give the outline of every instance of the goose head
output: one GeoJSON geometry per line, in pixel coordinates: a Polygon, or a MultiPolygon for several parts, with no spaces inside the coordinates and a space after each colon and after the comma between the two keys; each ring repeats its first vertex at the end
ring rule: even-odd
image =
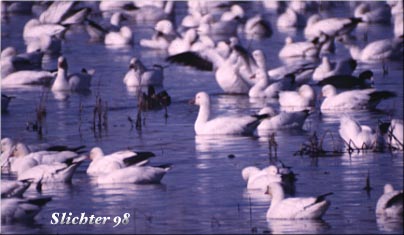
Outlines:
{"type": "Polygon", "coordinates": [[[58,69],[60,69],[67,70],[68,68],[68,64],[66,58],[62,56],[61,55],[58,59],[58,69]]]}
{"type": "Polygon", "coordinates": [[[262,115],[267,114],[270,116],[268,117],[272,117],[276,115],[276,113],[272,107],[266,107],[262,108],[259,112],[258,115],[262,115]]]}
{"type": "Polygon", "coordinates": [[[167,20],[162,20],[158,22],[157,23],[154,28],[157,32],[161,32],[163,34],[167,35],[171,34],[175,31],[173,25],[171,21],[167,20]]]}
{"type": "Polygon", "coordinates": [[[245,181],[249,181],[248,180],[251,176],[260,172],[260,169],[254,166],[248,166],[250,167],[245,167],[242,171],[242,177],[245,181]]]}
{"type": "Polygon", "coordinates": [[[7,137],[2,139],[1,140],[1,153],[2,153],[11,149],[14,145],[14,141],[11,139],[7,137]]]}
{"type": "Polygon", "coordinates": [[[384,194],[389,193],[394,191],[394,189],[392,185],[388,183],[389,184],[385,184],[384,189],[384,194]]]}
{"type": "Polygon", "coordinates": [[[209,95],[205,92],[199,92],[195,95],[195,99],[190,102],[192,103],[199,106],[206,106],[210,104],[210,100],[209,95]]]}
{"type": "Polygon", "coordinates": [[[95,160],[96,158],[103,157],[104,155],[104,154],[101,148],[97,147],[93,147],[95,148],[92,148],[89,154],[89,158],[92,160],[95,160]]]}
{"type": "Polygon", "coordinates": [[[336,95],[337,93],[336,88],[334,86],[327,84],[329,85],[325,85],[322,89],[321,92],[323,97],[331,97],[336,95]]]}

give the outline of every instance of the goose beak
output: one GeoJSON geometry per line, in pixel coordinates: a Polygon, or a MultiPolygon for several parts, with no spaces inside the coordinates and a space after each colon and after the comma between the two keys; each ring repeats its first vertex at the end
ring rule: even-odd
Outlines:
{"type": "Polygon", "coordinates": [[[193,105],[195,105],[195,99],[193,98],[192,100],[191,98],[188,102],[188,104],[193,105]]]}
{"type": "Polygon", "coordinates": [[[256,78],[256,74],[254,74],[250,76],[249,79],[255,79],[256,78]]]}
{"type": "Polygon", "coordinates": [[[268,195],[272,197],[271,191],[268,185],[267,188],[264,194],[268,195]]]}

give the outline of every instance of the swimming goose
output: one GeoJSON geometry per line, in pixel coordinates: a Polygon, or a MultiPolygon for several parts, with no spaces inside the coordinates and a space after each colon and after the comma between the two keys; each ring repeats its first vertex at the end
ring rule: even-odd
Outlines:
{"type": "Polygon", "coordinates": [[[5,77],[13,72],[17,71],[26,70],[33,70],[42,68],[42,60],[44,53],[38,50],[30,53],[25,53],[17,54],[17,53],[14,47],[8,47],[3,49],[1,53],[1,78],[5,78],[5,77]]]}
{"type": "Polygon", "coordinates": [[[385,139],[386,141],[393,149],[398,150],[403,150],[404,148],[404,133],[403,120],[401,119],[392,119],[389,123],[383,123],[379,126],[383,134],[385,134],[385,139]],[[388,124],[385,127],[383,131],[383,126],[385,125],[388,124]]]}
{"type": "Polygon", "coordinates": [[[171,164],[166,164],[159,166],[139,166],[135,165],[124,168],[114,170],[98,176],[97,179],[97,183],[100,184],[126,183],[139,184],[159,184],[164,175],[171,169],[171,164]]]}
{"type": "Polygon", "coordinates": [[[403,202],[404,197],[403,190],[395,190],[391,184],[385,184],[383,193],[378,200],[376,206],[376,216],[394,217],[392,218],[397,217],[402,218],[403,214],[403,202]]]}
{"type": "Polygon", "coordinates": [[[241,173],[243,178],[247,183],[247,189],[259,189],[263,191],[266,191],[269,184],[273,182],[278,182],[285,186],[286,190],[290,188],[294,182],[294,180],[288,180],[294,177],[294,173],[286,168],[280,168],[274,165],[270,165],[270,166],[260,169],[254,166],[250,166],[243,168],[241,173]]]}
{"type": "Polygon", "coordinates": [[[102,149],[98,147],[94,147],[90,152],[89,157],[91,161],[86,171],[88,175],[95,176],[104,175],[110,173],[119,169],[126,168],[132,166],[140,166],[144,165],[148,163],[148,158],[155,156],[152,152],[136,152],[128,150],[124,150],[118,151],[104,156],[102,149]]]}
{"type": "Polygon", "coordinates": [[[264,192],[267,188],[269,183],[276,182],[282,183],[282,179],[281,174],[278,173],[278,170],[276,166],[272,165],[269,166],[259,170],[259,168],[254,166],[250,166],[243,168],[242,173],[243,180],[247,182],[247,188],[250,189],[260,189],[264,192]]]}
{"type": "Polygon", "coordinates": [[[307,21],[306,26],[304,30],[304,34],[306,39],[313,39],[320,36],[321,34],[325,34],[331,37],[335,37],[344,35],[348,34],[355,29],[356,26],[362,21],[361,18],[340,18],[334,17],[323,19],[318,15],[314,13],[307,21]]]}
{"type": "Polygon", "coordinates": [[[125,75],[123,81],[126,85],[127,86],[131,87],[132,86],[150,86],[148,85],[155,86],[162,86],[163,84],[164,76],[163,71],[163,67],[158,65],[154,65],[153,68],[146,68],[144,64],[138,59],[138,58],[134,57],[130,60],[129,70],[125,75]]]}
{"type": "Polygon", "coordinates": [[[12,96],[8,96],[4,94],[1,94],[1,112],[6,112],[8,109],[9,104],[12,99],[16,97],[12,96]]]}
{"type": "Polygon", "coordinates": [[[200,106],[197,118],[194,125],[194,128],[196,135],[252,135],[259,124],[267,115],[263,115],[251,116],[247,115],[235,116],[225,116],[213,118],[214,119],[210,118],[210,102],[209,95],[205,92],[198,92],[195,97],[196,98],[190,102],[194,104],[200,106]]]}
{"type": "Polygon", "coordinates": [[[30,180],[23,181],[11,180],[2,179],[1,184],[1,198],[11,198],[16,197],[21,198],[23,193],[28,189],[31,184],[30,180]]]}
{"type": "Polygon", "coordinates": [[[324,78],[324,79],[317,83],[317,85],[323,86],[328,84],[332,85],[336,88],[341,89],[360,88],[362,89],[371,87],[373,83],[373,72],[369,70],[368,70],[361,72],[358,77],[350,75],[336,75],[324,78]]]}
{"type": "Polygon", "coordinates": [[[48,71],[25,70],[21,71],[14,72],[1,79],[1,83],[2,87],[10,87],[24,85],[50,85],[53,80],[55,79],[56,73],[48,71]]]}
{"type": "Polygon", "coordinates": [[[375,9],[371,9],[371,7],[367,2],[366,4],[365,2],[360,4],[355,8],[354,13],[354,17],[359,18],[364,22],[369,23],[384,23],[389,24],[390,22],[391,17],[390,8],[387,4],[383,4],[382,6],[378,7],[375,9]]]}
{"type": "Polygon", "coordinates": [[[128,10],[124,9],[124,14],[130,18],[138,24],[147,23],[154,23],[164,19],[172,19],[174,16],[175,1],[166,1],[164,6],[160,2],[156,4],[152,2],[145,2],[145,4],[141,5],[142,1],[134,1],[135,6],[128,10]]]}
{"type": "Polygon", "coordinates": [[[330,62],[327,56],[323,56],[321,64],[315,69],[312,76],[312,80],[317,81],[317,82],[323,80],[323,79],[328,77],[338,75],[345,75],[349,76],[353,73],[357,66],[357,62],[353,59],[352,58],[339,60],[335,63],[334,64],[330,63],[330,62]]]}
{"type": "Polygon", "coordinates": [[[51,36],[55,36],[59,38],[63,38],[63,35],[67,28],[64,26],[57,24],[49,24],[47,23],[43,24],[37,19],[30,19],[25,25],[23,31],[23,37],[26,42],[28,42],[34,38],[34,39],[38,39],[42,36],[40,35],[45,35],[49,37],[51,36]]]}
{"type": "Polygon", "coordinates": [[[39,184],[46,183],[65,182],[63,183],[71,182],[72,177],[74,173],[78,167],[87,157],[86,156],[82,156],[72,161],[71,160],[64,162],[66,163],[55,162],[51,164],[40,164],[26,170],[18,175],[18,180],[32,180],[33,182],[39,184]]]}
{"type": "Polygon", "coordinates": [[[158,22],[157,22],[154,28],[155,32],[153,35],[151,39],[141,39],[139,42],[142,47],[145,47],[153,49],[167,50],[169,47],[172,41],[176,38],[177,34],[172,22],[168,20],[162,20],[158,22]]]}
{"type": "Polygon", "coordinates": [[[344,114],[340,120],[339,132],[340,136],[344,141],[346,148],[357,149],[371,149],[377,146],[378,136],[374,130],[370,127],[366,125],[360,125],[357,121],[350,117],[344,114]]]}
{"type": "Polygon", "coordinates": [[[289,35],[285,40],[285,44],[281,49],[279,52],[278,56],[281,58],[298,57],[318,57],[319,54],[322,46],[327,39],[322,39],[318,38],[314,39],[311,41],[293,42],[293,40],[289,35]]]}
{"type": "Polygon", "coordinates": [[[267,20],[261,15],[256,15],[256,16],[249,18],[246,23],[244,28],[244,32],[247,36],[249,38],[256,38],[260,39],[264,38],[268,38],[272,36],[272,28],[270,22],[267,20]]]}
{"type": "Polygon", "coordinates": [[[41,13],[39,17],[39,21],[43,24],[57,24],[66,25],[77,24],[81,24],[90,12],[92,9],[88,8],[73,9],[78,2],[63,1],[58,2],[53,2],[45,11],[41,13]]]}
{"type": "Polygon", "coordinates": [[[18,198],[7,198],[1,200],[1,219],[2,223],[24,222],[28,222],[32,221],[37,214],[41,211],[42,207],[46,205],[53,198],[49,197],[38,197],[36,198],[26,198],[22,199],[18,198]]]}
{"type": "Polygon", "coordinates": [[[240,94],[247,94],[251,86],[250,81],[245,80],[240,71],[240,67],[246,64],[244,57],[237,49],[231,49],[227,43],[221,41],[218,43],[216,48],[208,48],[199,53],[195,52],[186,52],[167,57],[166,60],[172,63],[177,63],[194,67],[201,70],[212,71],[215,67],[215,77],[218,84],[225,93],[240,94]]]}
{"type": "Polygon", "coordinates": [[[120,46],[132,45],[134,41],[133,40],[133,34],[131,29],[127,26],[122,26],[118,32],[110,32],[105,35],[104,43],[107,45],[120,46]]]}
{"type": "Polygon", "coordinates": [[[392,39],[384,39],[378,40],[368,43],[365,47],[361,49],[356,45],[346,45],[348,48],[352,57],[356,60],[359,60],[363,62],[375,62],[382,61],[388,59],[398,59],[402,57],[403,47],[403,38],[396,38],[392,39]]]}
{"type": "Polygon", "coordinates": [[[268,114],[269,118],[265,119],[261,122],[257,128],[257,132],[259,136],[266,136],[269,132],[274,130],[293,129],[302,129],[303,125],[305,121],[309,115],[309,111],[305,110],[296,112],[288,112],[282,111],[277,113],[270,107],[265,107],[260,110],[258,114],[260,115],[264,114],[268,114]]]}
{"type": "Polygon", "coordinates": [[[279,15],[278,19],[277,20],[277,27],[279,28],[298,27],[302,27],[305,25],[305,21],[304,16],[298,13],[294,10],[292,8],[288,7],[283,14],[279,15]]]}
{"type": "Polygon", "coordinates": [[[87,71],[86,69],[82,69],[81,73],[75,73],[68,75],[67,70],[68,72],[68,64],[66,58],[61,55],[58,59],[58,70],[56,78],[52,85],[51,90],[54,91],[84,91],[90,89],[92,77],[96,70],[91,70],[87,71]]]}
{"type": "Polygon", "coordinates": [[[272,196],[271,203],[266,215],[266,219],[320,219],[324,214],[330,206],[330,202],[324,198],[333,193],[329,193],[325,194],[315,197],[302,197],[286,198],[282,187],[280,183],[271,183],[268,187],[268,193],[272,196]]]}
{"type": "Polygon", "coordinates": [[[168,48],[168,54],[171,55],[182,53],[187,51],[191,51],[192,45],[197,41],[198,37],[198,35],[195,29],[191,28],[186,31],[183,37],[178,37],[171,42],[168,48]]]}
{"type": "Polygon", "coordinates": [[[119,31],[121,23],[121,21],[127,20],[127,18],[120,12],[117,12],[113,13],[110,19],[109,25],[105,26],[102,26],[95,22],[87,18],[85,22],[86,22],[85,26],[86,30],[90,37],[91,42],[92,41],[104,41],[105,37],[105,35],[109,33],[110,32],[115,32],[119,31]]]}
{"type": "Polygon", "coordinates": [[[321,105],[321,111],[336,111],[351,110],[370,109],[374,109],[382,100],[392,98],[397,96],[394,92],[386,91],[377,91],[374,89],[352,90],[338,93],[335,87],[329,84],[322,87],[322,94],[325,98],[321,105]]]}
{"type": "Polygon", "coordinates": [[[279,92],[279,103],[281,107],[281,110],[288,111],[300,111],[308,109],[310,109],[314,107],[315,97],[315,92],[313,88],[309,85],[305,84],[301,86],[300,86],[297,91],[283,91],[279,92]]]}

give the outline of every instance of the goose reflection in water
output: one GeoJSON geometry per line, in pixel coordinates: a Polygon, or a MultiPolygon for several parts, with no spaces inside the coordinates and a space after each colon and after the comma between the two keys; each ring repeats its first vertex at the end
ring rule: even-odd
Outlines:
{"type": "Polygon", "coordinates": [[[326,232],[326,231],[332,227],[329,224],[322,220],[284,220],[270,219],[272,220],[267,220],[269,230],[270,230],[272,234],[288,234],[292,233],[297,234],[322,234],[326,232]]]}

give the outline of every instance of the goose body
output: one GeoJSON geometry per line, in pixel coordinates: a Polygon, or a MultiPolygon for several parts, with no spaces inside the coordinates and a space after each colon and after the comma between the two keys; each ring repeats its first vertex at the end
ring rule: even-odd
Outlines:
{"type": "Polygon", "coordinates": [[[376,215],[378,216],[393,217],[401,217],[402,219],[403,213],[403,199],[404,197],[403,190],[395,190],[391,184],[385,184],[383,193],[379,198],[376,205],[376,215]]]}
{"type": "Polygon", "coordinates": [[[284,192],[282,187],[280,183],[270,183],[268,189],[269,192],[272,196],[271,203],[266,215],[266,219],[320,219],[324,214],[330,206],[330,202],[324,197],[330,194],[326,194],[316,197],[303,197],[285,198],[284,192]]]}
{"type": "Polygon", "coordinates": [[[340,60],[336,63],[335,64],[331,64],[328,58],[329,57],[324,56],[322,59],[322,63],[314,70],[312,77],[313,80],[318,82],[328,77],[335,76],[347,76],[351,75],[354,71],[357,65],[356,61],[352,59],[348,59],[340,60]]]}
{"type": "Polygon", "coordinates": [[[21,71],[13,72],[1,80],[1,85],[4,87],[9,87],[23,85],[49,85],[55,78],[55,73],[54,73],[47,71],[46,71],[25,70],[21,71]]]}
{"type": "Polygon", "coordinates": [[[259,136],[263,136],[267,135],[271,131],[275,130],[292,129],[302,129],[303,125],[309,114],[307,110],[295,112],[288,112],[282,111],[277,113],[270,107],[265,107],[260,110],[259,114],[268,114],[269,118],[264,119],[257,128],[257,132],[259,136]]]}
{"type": "Polygon", "coordinates": [[[373,148],[377,143],[377,135],[375,131],[371,127],[364,125],[360,125],[357,121],[350,117],[344,115],[340,120],[339,132],[340,136],[344,141],[345,145],[355,149],[366,149],[373,148]]]}
{"type": "Polygon", "coordinates": [[[105,35],[104,43],[107,45],[118,46],[132,45],[133,43],[133,34],[131,29],[127,26],[122,26],[118,32],[110,32],[105,35]]]}
{"type": "Polygon", "coordinates": [[[384,60],[389,59],[397,59],[402,57],[403,47],[403,38],[396,38],[394,39],[383,39],[374,41],[369,43],[362,49],[354,45],[348,46],[351,55],[353,59],[359,60],[363,62],[375,62],[384,60]]]}
{"type": "Polygon", "coordinates": [[[43,164],[35,166],[29,169],[18,175],[18,180],[32,180],[36,183],[55,183],[64,182],[62,183],[70,182],[74,173],[78,167],[82,162],[84,158],[82,160],[69,164],[63,163],[43,164]]]}
{"type": "Polygon", "coordinates": [[[125,75],[123,81],[126,85],[127,86],[131,87],[132,86],[162,86],[164,78],[163,69],[161,66],[155,66],[152,68],[146,68],[143,64],[139,59],[135,57],[131,59],[130,63],[129,70],[125,75]]]}
{"type": "Polygon", "coordinates": [[[286,175],[293,174],[293,172],[282,173],[278,167],[273,165],[270,165],[270,166],[260,169],[254,166],[250,166],[243,168],[242,173],[243,180],[247,182],[247,188],[250,189],[259,189],[263,191],[266,191],[269,184],[274,182],[281,183],[285,183],[287,182],[282,179],[284,179],[286,175]]]}
{"type": "Polygon", "coordinates": [[[281,110],[290,111],[299,111],[307,109],[309,109],[314,106],[315,97],[315,93],[313,88],[306,84],[299,87],[297,91],[283,91],[279,93],[279,101],[281,108],[281,110]]]}
{"type": "Polygon", "coordinates": [[[307,20],[307,24],[304,30],[304,34],[307,39],[313,39],[320,36],[323,33],[327,35],[332,37],[337,36],[341,36],[350,33],[362,20],[359,18],[342,18],[334,17],[323,19],[318,15],[313,15],[307,20]]]}
{"type": "Polygon", "coordinates": [[[126,183],[139,184],[156,184],[160,183],[160,182],[163,177],[171,167],[169,166],[154,167],[152,166],[132,166],[124,168],[115,170],[99,176],[97,178],[97,183],[102,184],[126,183]]]}
{"type": "Polygon", "coordinates": [[[133,165],[138,166],[144,165],[148,162],[148,158],[149,158],[155,155],[150,152],[135,152],[128,150],[124,150],[113,153],[105,156],[101,148],[95,146],[90,152],[89,156],[92,161],[91,162],[87,169],[87,174],[94,176],[105,175],[111,172],[115,171],[119,169],[126,168],[133,165]]]}
{"type": "Polygon", "coordinates": [[[209,95],[205,92],[200,92],[196,94],[194,103],[200,106],[199,109],[198,116],[195,122],[194,128],[197,135],[252,135],[259,124],[264,117],[260,116],[255,117],[246,115],[240,116],[227,116],[212,118],[210,118],[210,104],[209,95]]]}
{"type": "Polygon", "coordinates": [[[329,84],[335,87],[335,88],[342,89],[361,88],[361,89],[365,88],[369,88],[372,86],[373,82],[373,72],[369,70],[368,70],[361,72],[358,77],[350,75],[336,75],[325,78],[316,84],[323,86],[329,84]]]}
{"type": "Polygon", "coordinates": [[[279,52],[279,57],[281,58],[296,57],[317,57],[320,51],[320,47],[314,43],[312,42],[307,41],[299,42],[293,42],[293,40],[290,36],[285,39],[285,45],[281,49],[279,52]]]}
{"type": "Polygon", "coordinates": [[[337,94],[336,88],[329,84],[322,87],[322,93],[325,98],[321,105],[321,111],[336,111],[351,110],[370,109],[374,109],[382,100],[392,98],[396,96],[395,93],[388,91],[377,91],[374,89],[352,90],[342,92],[337,94]]]}
{"type": "Polygon", "coordinates": [[[94,74],[94,70],[88,71],[83,69],[81,73],[76,73],[68,75],[68,67],[67,60],[61,55],[58,59],[58,70],[56,78],[51,88],[52,91],[82,91],[89,90],[91,85],[92,75],[94,74]]]}

